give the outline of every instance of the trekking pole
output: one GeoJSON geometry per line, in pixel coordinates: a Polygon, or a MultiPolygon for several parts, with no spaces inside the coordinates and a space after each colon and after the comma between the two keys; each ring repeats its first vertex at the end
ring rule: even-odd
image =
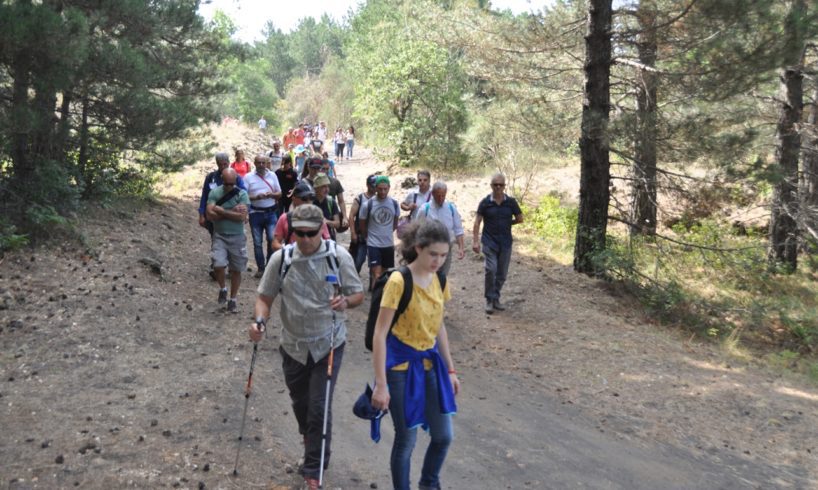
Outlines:
{"type": "MultiPolygon", "coordinates": [[[[332,376],[334,356],[334,343],[335,331],[337,326],[335,309],[332,309],[332,321],[333,323],[330,338],[330,351],[328,359],[327,376],[327,382],[325,396],[325,401],[323,421],[321,453],[319,471],[319,488],[323,488],[323,475],[326,445],[327,436],[328,414],[330,399],[332,376]]],[[[341,294],[340,284],[336,275],[326,275],[326,281],[333,285],[335,297],[341,294]]]]}
{"type": "MultiPolygon", "coordinates": [[[[253,349],[249,373],[245,389],[245,402],[243,411],[243,415],[240,427],[240,434],[238,438],[238,445],[236,458],[234,467],[233,476],[237,476],[238,475],[237,471],[242,443],[249,400],[252,389],[252,383],[254,367],[256,361],[258,349],[258,342],[253,342],[253,349]]],[[[261,327],[262,331],[266,331],[265,324],[257,322],[257,326],[261,327]]]]}

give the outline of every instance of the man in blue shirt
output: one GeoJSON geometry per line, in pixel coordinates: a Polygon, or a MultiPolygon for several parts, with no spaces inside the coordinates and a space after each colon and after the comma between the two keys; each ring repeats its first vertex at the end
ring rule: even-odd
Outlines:
{"type": "Polygon", "coordinates": [[[485,295],[486,301],[485,312],[491,314],[496,310],[501,311],[505,310],[505,306],[500,302],[500,293],[507,276],[510,260],[513,240],[511,230],[512,225],[522,223],[523,219],[522,212],[516,200],[505,193],[505,176],[501,173],[497,173],[492,176],[491,183],[492,193],[479,202],[473,229],[473,249],[475,253],[479,253],[482,244],[485,261],[485,295]],[[479,237],[481,222],[484,222],[482,237],[479,237]]]}
{"type": "MultiPolygon", "coordinates": [[[[206,208],[210,192],[223,184],[222,173],[230,165],[230,158],[228,154],[224,152],[220,152],[215,155],[215,159],[217,164],[217,169],[207,174],[203,184],[198,211],[199,215],[199,226],[206,228],[211,236],[211,242],[213,236],[214,224],[206,218],[206,208]]],[[[236,184],[241,190],[246,190],[246,186],[242,178],[238,176],[236,184]]],[[[216,279],[213,267],[212,260],[209,271],[211,278],[216,279]]]]}

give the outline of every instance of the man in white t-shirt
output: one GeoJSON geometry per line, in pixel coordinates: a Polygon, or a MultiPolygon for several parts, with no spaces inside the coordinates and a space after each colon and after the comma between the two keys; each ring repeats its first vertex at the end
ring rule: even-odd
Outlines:
{"type": "Polygon", "coordinates": [[[262,115],[259,121],[258,120],[258,125],[259,129],[263,132],[266,132],[267,124],[267,122],[263,115],[262,115]]]}
{"type": "Polygon", "coordinates": [[[249,221],[253,239],[255,260],[258,268],[255,277],[261,278],[267,261],[273,252],[272,244],[274,231],[277,221],[277,200],[281,198],[281,190],[279,182],[274,172],[269,171],[267,164],[268,156],[258,155],[254,158],[255,172],[247,174],[245,180],[251,204],[250,208],[249,221]],[[262,244],[265,232],[267,236],[267,258],[266,260],[262,244]]]}
{"type": "Polygon", "coordinates": [[[322,143],[326,141],[327,139],[327,128],[325,122],[326,121],[320,121],[318,126],[317,129],[317,139],[321,141],[322,143]]]}
{"type": "Polygon", "coordinates": [[[431,199],[430,174],[430,170],[420,170],[417,174],[418,187],[407,194],[400,206],[402,210],[410,212],[410,219],[413,220],[417,217],[418,210],[420,207],[431,199]]]}

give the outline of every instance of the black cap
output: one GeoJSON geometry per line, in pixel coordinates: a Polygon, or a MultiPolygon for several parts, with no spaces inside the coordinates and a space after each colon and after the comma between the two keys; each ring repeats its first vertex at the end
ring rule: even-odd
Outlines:
{"type": "Polygon", "coordinates": [[[313,187],[306,181],[303,180],[298,182],[295,186],[293,190],[293,196],[302,199],[315,199],[315,193],[313,187]]]}

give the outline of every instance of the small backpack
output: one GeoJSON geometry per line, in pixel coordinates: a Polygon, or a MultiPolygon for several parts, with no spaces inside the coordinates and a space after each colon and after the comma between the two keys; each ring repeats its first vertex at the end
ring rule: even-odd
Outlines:
{"type": "MultiPolygon", "coordinates": [[[[388,269],[378,277],[373,286],[371,297],[371,301],[366,323],[365,336],[365,346],[367,350],[373,351],[373,340],[375,327],[380,309],[383,292],[384,287],[393,271],[399,271],[403,277],[404,285],[403,291],[389,329],[390,334],[400,315],[405,312],[412,297],[413,289],[413,281],[411,272],[406,265],[401,267],[388,269]]],[[[441,271],[437,271],[437,275],[441,286],[441,291],[445,290],[447,276],[441,271]]]]}

